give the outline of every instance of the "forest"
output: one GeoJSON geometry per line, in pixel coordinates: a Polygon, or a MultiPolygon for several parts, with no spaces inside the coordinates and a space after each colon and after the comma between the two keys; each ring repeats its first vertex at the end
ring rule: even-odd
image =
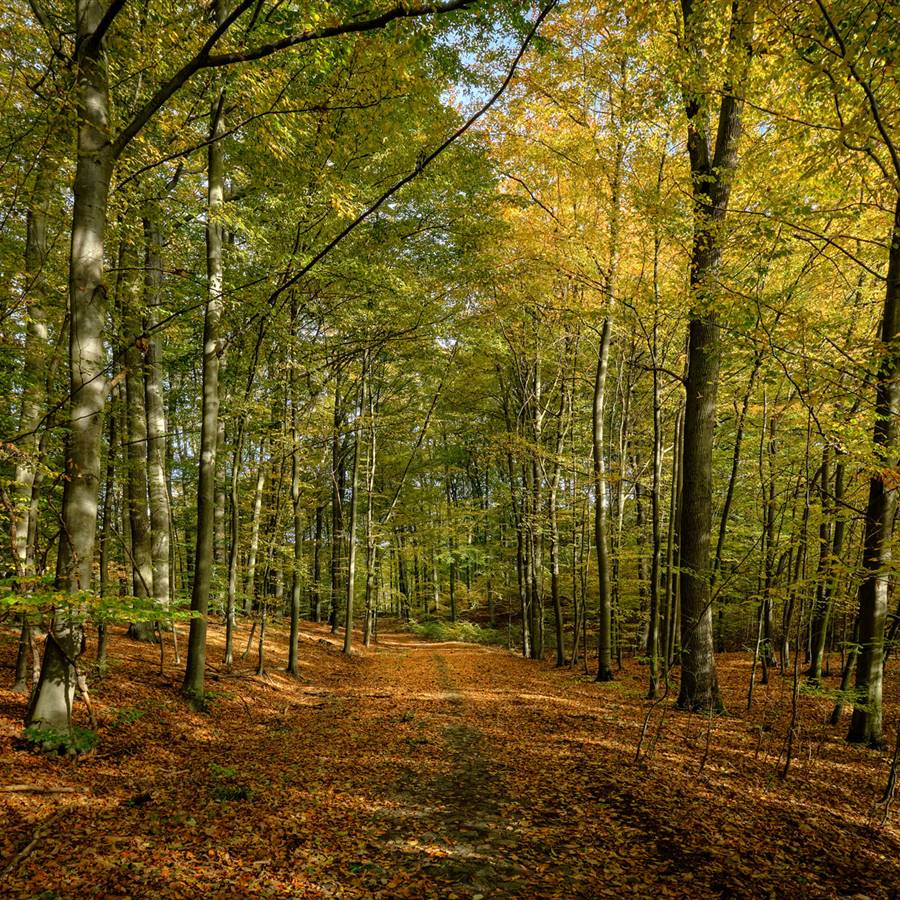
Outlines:
{"type": "Polygon", "coordinates": [[[900,488],[900,4],[895,0],[321,0],[5,0],[0,11],[0,896],[17,897],[896,897],[900,891],[900,662],[897,511],[900,488]]]}

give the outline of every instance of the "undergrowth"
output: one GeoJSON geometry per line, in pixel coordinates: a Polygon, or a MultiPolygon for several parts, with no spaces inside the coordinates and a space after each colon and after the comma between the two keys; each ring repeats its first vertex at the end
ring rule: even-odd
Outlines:
{"type": "Polygon", "coordinates": [[[415,622],[410,622],[410,630],[419,637],[431,641],[457,641],[469,643],[506,646],[508,639],[507,631],[482,627],[476,623],[461,620],[454,623],[441,620],[433,619],[421,623],[415,622]]]}

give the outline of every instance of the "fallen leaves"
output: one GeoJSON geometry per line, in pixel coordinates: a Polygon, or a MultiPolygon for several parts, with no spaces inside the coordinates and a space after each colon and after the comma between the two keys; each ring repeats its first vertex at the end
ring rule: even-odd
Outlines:
{"type": "MultiPolygon", "coordinates": [[[[113,636],[113,672],[93,687],[103,738],[99,749],[74,762],[15,750],[14,740],[24,698],[2,691],[0,778],[9,788],[40,787],[2,792],[0,865],[10,866],[3,895],[27,898],[66,885],[66,896],[467,897],[516,896],[828,896],[845,892],[885,898],[900,879],[900,836],[893,822],[878,831],[867,818],[867,807],[883,785],[886,763],[880,755],[844,745],[841,732],[826,726],[822,698],[803,697],[799,754],[786,784],[775,778],[786,729],[790,690],[778,677],[761,693],[754,713],[707,720],[660,704],[649,725],[652,736],[640,765],[633,761],[645,714],[642,669],[633,663],[611,690],[569,670],[554,670],[501,651],[457,643],[435,646],[383,632],[381,645],[350,660],[333,651],[324,627],[306,626],[302,643],[303,682],[272,669],[266,680],[236,670],[205,715],[191,712],[177,696],[177,679],[146,679],[157,663],[153,648],[113,636]],[[85,795],[76,801],[42,792],[57,786],[85,795]]],[[[733,710],[746,690],[747,660],[737,655],[720,658],[720,681],[733,710]]],[[[217,653],[221,635],[212,628],[210,655],[217,653]]],[[[896,676],[889,672],[888,689],[896,692],[896,676]]]]}

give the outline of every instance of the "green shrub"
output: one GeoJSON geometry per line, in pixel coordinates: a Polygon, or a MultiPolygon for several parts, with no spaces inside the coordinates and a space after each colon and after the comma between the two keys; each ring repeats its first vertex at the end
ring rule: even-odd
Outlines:
{"type": "Polygon", "coordinates": [[[237,769],[227,766],[221,766],[215,763],[210,763],[210,771],[213,778],[217,780],[210,790],[210,795],[215,801],[223,802],[248,800],[252,798],[252,789],[236,781],[237,769]]]}
{"type": "Polygon", "coordinates": [[[124,708],[116,711],[116,717],[110,727],[117,728],[133,724],[145,715],[144,711],[136,708],[124,708]]]}
{"type": "Polygon", "coordinates": [[[70,729],[57,730],[38,724],[34,724],[25,729],[23,737],[33,748],[48,752],[55,752],[61,755],[75,755],[87,752],[95,747],[98,741],[98,735],[89,729],[74,726],[70,729]]]}
{"type": "Polygon", "coordinates": [[[222,802],[242,801],[251,799],[252,795],[252,791],[244,785],[236,784],[224,784],[222,785],[217,785],[212,789],[211,794],[212,798],[217,801],[222,802]]]}
{"type": "Polygon", "coordinates": [[[480,644],[494,644],[505,645],[507,641],[507,633],[489,628],[484,628],[475,623],[461,620],[454,623],[438,620],[429,620],[423,623],[411,623],[410,627],[412,632],[426,640],[433,641],[456,641],[480,644]]]}

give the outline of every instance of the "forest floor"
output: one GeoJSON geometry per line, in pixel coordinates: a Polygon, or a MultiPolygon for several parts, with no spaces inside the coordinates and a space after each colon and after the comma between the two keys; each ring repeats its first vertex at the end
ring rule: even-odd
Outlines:
{"type": "MultiPolygon", "coordinates": [[[[303,625],[300,679],[283,674],[284,633],[272,631],[270,673],[257,677],[245,662],[230,673],[211,665],[209,712],[193,713],[178,696],[179,673],[171,659],[160,676],[158,647],[131,642],[118,630],[111,639],[111,671],[92,688],[101,742],[77,760],[30,753],[19,742],[25,698],[9,691],[15,635],[5,630],[0,651],[0,894],[4,897],[461,897],[883,897],[900,896],[900,810],[883,826],[875,806],[888,776],[889,754],[846,746],[844,728],[823,725],[831,704],[821,696],[801,695],[798,738],[787,780],[781,781],[792,694],[791,681],[776,675],[767,687],[757,686],[755,709],[745,713],[749,660],[739,653],[720,657],[720,678],[730,715],[712,718],[677,712],[670,696],[652,710],[640,760],[634,759],[647,713],[645,667],[629,662],[612,684],[595,684],[585,673],[527,661],[508,651],[458,643],[424,643],[406,634],[382,634],[380,646],[345,657],[325,626],[303,625]]],[[[889,713],[896,715],[900,672],[892,669],[887,680],[889,713]]],[[[210,660],[221,659],[222,630],[210,628],[210,660]]]]}

